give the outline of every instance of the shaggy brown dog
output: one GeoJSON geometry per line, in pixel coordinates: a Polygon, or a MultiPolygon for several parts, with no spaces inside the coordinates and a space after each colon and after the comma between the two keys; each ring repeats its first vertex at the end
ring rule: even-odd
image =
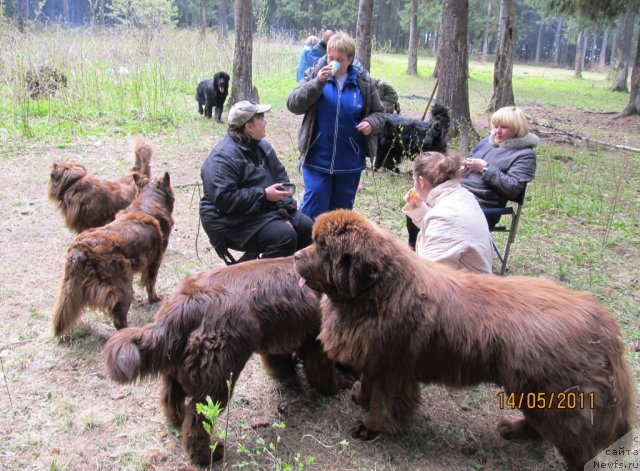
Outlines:
{"type": "Polygon", "coordinates": [[[53,328],[56,336],[61,336],[76,323],[86,305],[109,310],[117,330],[127,326],[127,315],[133,295],[132,281],[134,273],[142,273],[140,284],[146,287],[149,303],[158,302],[161,298],[155,291],[155,282],[173,225],[172,213],[174,204],[174,195],[171,187],[169,174],[165,173],[163,179],[147,179],[134,173],[133,178],[139,189],[139,194],[129,207],[119,212],[115,220],[105,226],[87,230],[78,235],[67,251],[64,277],[54,308],[53,328]]]}
{"type": "Polygon", "coordinates": [[[134,140],[135,163],[130,173],[114,181],[107,181],[98,179],[88,174],[84,166],[73,161],[54,163],[50,174],[49,191],[49,199],[57,203],[65,218],[65,226],[78,233],[90,228],[102,226],[114,220],[117,212],[127,207],[137,195],[138,190],[133,178],[135,174],[149,178],[151,176],[150,163],[153,153],[153,146],[142,137],[136,136],[134,140]]]}
{"type": "MultiPolygon", "coordinates": [[[[301,358],[306,378],[315,389],[324,394],[333,394],[352,383],[354,378],[338,374],[333,363],[328,360],[316,338],[320,328],[319,295],[310,289],[301,289],[290,258],[256,260],[198,274],[184,280],[169,299],[165,301],[156,315],[155,321],[140,328],[126,328],[112,336],[103,349],[110,377],[120,383],[128,383],[149,375],[160,374],[163,382],[161,401],[163,412],[171,423],[182,430],[182,444],[193,462],[206,465],[210,460],[209,437],[201,425],[202,419],[195,413],[195,403],[205,402],[206,395],[225,406],[230,395],[226,382],[231,378],[232,388],[253,352],[261,354],[263,365],[270,376],[281,377],[294,373],[295,358],[301,358]]],[[[222,449],[219,444],[214,459],[222,458],[222,449]]]]}
{"type": "Polygon", "coordinates": [[[326,294],[322,301],[322,326],[319,338],[330,359],[349,365],[362,372],[361,384],[354,385],[355,401],[369,409],[369,414],[352,428],[353,437],[371,439],[379,432],[394,433],[403,428],[416,410],[420,400],[419,382],[461,387],[487,382],[504,387],[506,399],[512,396],[526,418],[513,422],[503,421],[498,428],[506,439],[541,436],[556,446],[572,470],[578,470],[602,448],[608,446],[630,430],[634,415],[632,378],[624,361],[619,329],[613,316],[587,293],[570,291],[546,279],[467,274],[449,269],[442,265],[419,259],[409,248],[356,213],[342,210],[322,215],[316,220],[313,231],[314,244],[295,254],[295,267],[307,285],[326,294]]]}

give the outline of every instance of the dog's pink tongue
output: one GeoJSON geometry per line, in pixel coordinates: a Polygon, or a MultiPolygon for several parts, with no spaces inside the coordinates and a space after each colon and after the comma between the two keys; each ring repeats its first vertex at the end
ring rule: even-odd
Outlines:
{"type": "Polygon", "coordinates": [[[301,288],[306,284],[306,280],[302,277],[300,277],[299,282],[299,287],[301,288]]]}

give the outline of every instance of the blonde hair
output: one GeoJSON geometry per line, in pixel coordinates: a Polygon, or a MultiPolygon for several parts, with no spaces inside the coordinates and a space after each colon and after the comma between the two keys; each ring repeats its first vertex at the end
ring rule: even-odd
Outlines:
{"type": "Polygon", "coordinates": [[[311,35],[307,37],[305,41],[305,44],[310,44],[315,45],[319,43],[320,41],[320,40],[317,36],[313,35],[311,35]]]}
{"type": "Polygon", "coordinates": [[[354,39],[350,37],[347,33],[343,32],[337,32],[331,36],[327,44],[327,50],[336,52],[343,55],[347,58],[351,60],[355,57],[356,44],[354,39]]]}
{"type": "Polygon", "coordinates": [[[461,162],[459,156],[447,156],[438,152],[426,152],[419,155],[415,160],[413,164],[413,172],[415,177],[419,176],[425,178],[433,188],[434,187],[461,175],[461,162]]]}
{"type": "Polygon", "coordinates": [[[491,116],[491,125],[494,127],[501,125],[511,129],[514,133],[513,137],[521,138],[526,136],[529,132],[529,125],[525,113],[520,108],[513,106],[508,106],[499,109],[491,116]]]}

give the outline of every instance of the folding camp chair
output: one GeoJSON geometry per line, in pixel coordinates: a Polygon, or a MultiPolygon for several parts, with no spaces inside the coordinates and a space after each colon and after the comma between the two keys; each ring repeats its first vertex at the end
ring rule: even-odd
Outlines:
{"type": "Polygon", "coordinates": [[[503,233],[507,234],[507,239],[503,249],[501,250],[492,234],[492,242],[493,248],[500,262],[499,273],[504,276],[509,269],[508,260],[511,246],[515,239],[520,217],[524,203],[526,188],[526,184],[525,187],[519,196],[513,200],[504,208],[482,208],[485,216],[489,217],[506,216],[510,216],[510,224],[501,225],[497,225],[490,229],[491,233],[503,233]]]}
{"type": "Polygon", "coordinates": [[[231,265],[258,258],[259,253],[253,252],[245,252],[238,258],[234,257],[230,252],[229,249],[239,251],[241,250],[235,247],[230,247],[224,236],[216,234],[215,239],[216,240],[210,239],[213,246],[218,256],[223,260],[226,265],[231,265]]]}

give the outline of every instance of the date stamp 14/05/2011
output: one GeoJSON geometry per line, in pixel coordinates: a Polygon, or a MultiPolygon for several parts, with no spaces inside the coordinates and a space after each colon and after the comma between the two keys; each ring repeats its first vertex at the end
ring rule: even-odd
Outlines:
{"type": "Polygon", "coordinates": [[[497,394],[499,401],[499,405],[500,409],[508,408],[515,409],[520,409],[524,408],[529,409],[595,409],[595,392],[588,393],[571,391],[565,392],[533,392],[507,393],[501,392],[497,394]]]}

